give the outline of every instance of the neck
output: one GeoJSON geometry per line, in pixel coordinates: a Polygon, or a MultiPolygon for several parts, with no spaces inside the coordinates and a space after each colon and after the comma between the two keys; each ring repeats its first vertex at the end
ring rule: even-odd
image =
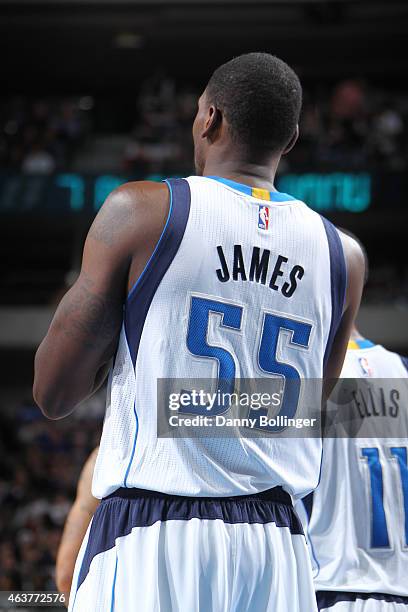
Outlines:
{"type": "Polygon", "coordinates": [[[208,155],[202,175],[205,176],[218,176],[254,187],[264,188],[270,191],[275,191],[274,182],[276,171],[280,160],[280,156],[272,156],[257,163],[250,163],[239,156],[231,156],[231,151],[220,150],[212,152],[208,155]]]}

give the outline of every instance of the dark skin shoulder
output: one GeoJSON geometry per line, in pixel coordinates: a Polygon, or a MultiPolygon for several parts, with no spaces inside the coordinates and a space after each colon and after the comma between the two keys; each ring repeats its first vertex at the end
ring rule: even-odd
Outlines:
{"type": "Polygon", "coordinates": [[[169,209],[169,192],[166,184],[152,182],[136,182],[125,184],[111,193],[93,222],[86,238],[80,275],[75,283],[60,302],[46,336],[38,349],[35,357],[34,398],[46,416],[56,419],[69,415],[79,403],[91,395],[102,384],[117,346],[123,315],[123,305],[128,292],[142,272],[159,239],[167,218],[169,209]]]}

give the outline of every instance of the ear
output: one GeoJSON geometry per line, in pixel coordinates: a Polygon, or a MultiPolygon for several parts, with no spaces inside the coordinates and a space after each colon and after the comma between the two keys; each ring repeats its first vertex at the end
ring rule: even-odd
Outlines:
{"type": "Polygon", "coordinates": [[[221,126],[222,120],[222,115],[219,109],[212,105],[210,105],[207,112],[207,116],[204,123],[204,129],[201,135],[202,138],[207,138],[211,141],[214,140],[221,126]]]}
{"type": "Polygon", "coordinates": [[[295,131],[286,147],[285,148],[282,154],[283,155],[289,153],[292,148],[293,148],[297,141],[299,136],[299,126],[297,123],[295,131]]]}

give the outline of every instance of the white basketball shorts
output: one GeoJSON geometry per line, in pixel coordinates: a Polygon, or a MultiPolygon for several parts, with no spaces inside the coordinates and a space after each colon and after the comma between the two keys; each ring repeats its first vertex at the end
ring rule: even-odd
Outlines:
{"type": "Polygon", "coordinates": [[[309,557],[301,525],[292,505],[291,498],[279,486],[268,491],[254,495],[223,498],[189,498],[136,489],[120,489],[102,501],[96,512],[78,555],[71,591],[69,609],[73,612],[317,612],[309,557]]]}

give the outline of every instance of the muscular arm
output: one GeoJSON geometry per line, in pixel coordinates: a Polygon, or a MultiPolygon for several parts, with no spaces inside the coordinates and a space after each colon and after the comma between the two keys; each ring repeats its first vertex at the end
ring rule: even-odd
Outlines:
{"type": "Polygon", "coordinates": [[[91,492],[91,488],[93,473],[98,451],[97,447],[89,457],[85,464],[81,473],[77,489],[77,493],[75,501],[68,515],[66,520],[62,537],[57,555],[56,568],[56,584],[59,591],[64,594],[66,603],[68,603],[69,594],[76,560],[81,544],[92,517],[100,501],[93,497],[91,492]]]}
{"type": "Polygon", "coordinates": [[[328,360],[325,372],[324,394],[326,398],[329,396],[341,372],[352,328],[359,309],[364,284],[365,266],[364,257],[360,248],[356,241],[349,236],[339,232],[345,257],[347,270],[347,282],[346,295],[343,315],[333,343],[332,349],[328,360]]]}
{"type": "Polygon", "coordinates": [[[128,288],[138,277],[158,241],[168,213],[169,200],[168,187],[163,184],[141,182],[127,184],[114,191],[108,198],[92,225],[85,242],[81,271],[77,281],[64,297],[58,307],[47,334],[40,346],[35,356],[34,398],[47,417],[56,419],[66,416],[82,401],[91,395],[103,381],[116,348],[122,321],[123,307],[128,288]]]}

